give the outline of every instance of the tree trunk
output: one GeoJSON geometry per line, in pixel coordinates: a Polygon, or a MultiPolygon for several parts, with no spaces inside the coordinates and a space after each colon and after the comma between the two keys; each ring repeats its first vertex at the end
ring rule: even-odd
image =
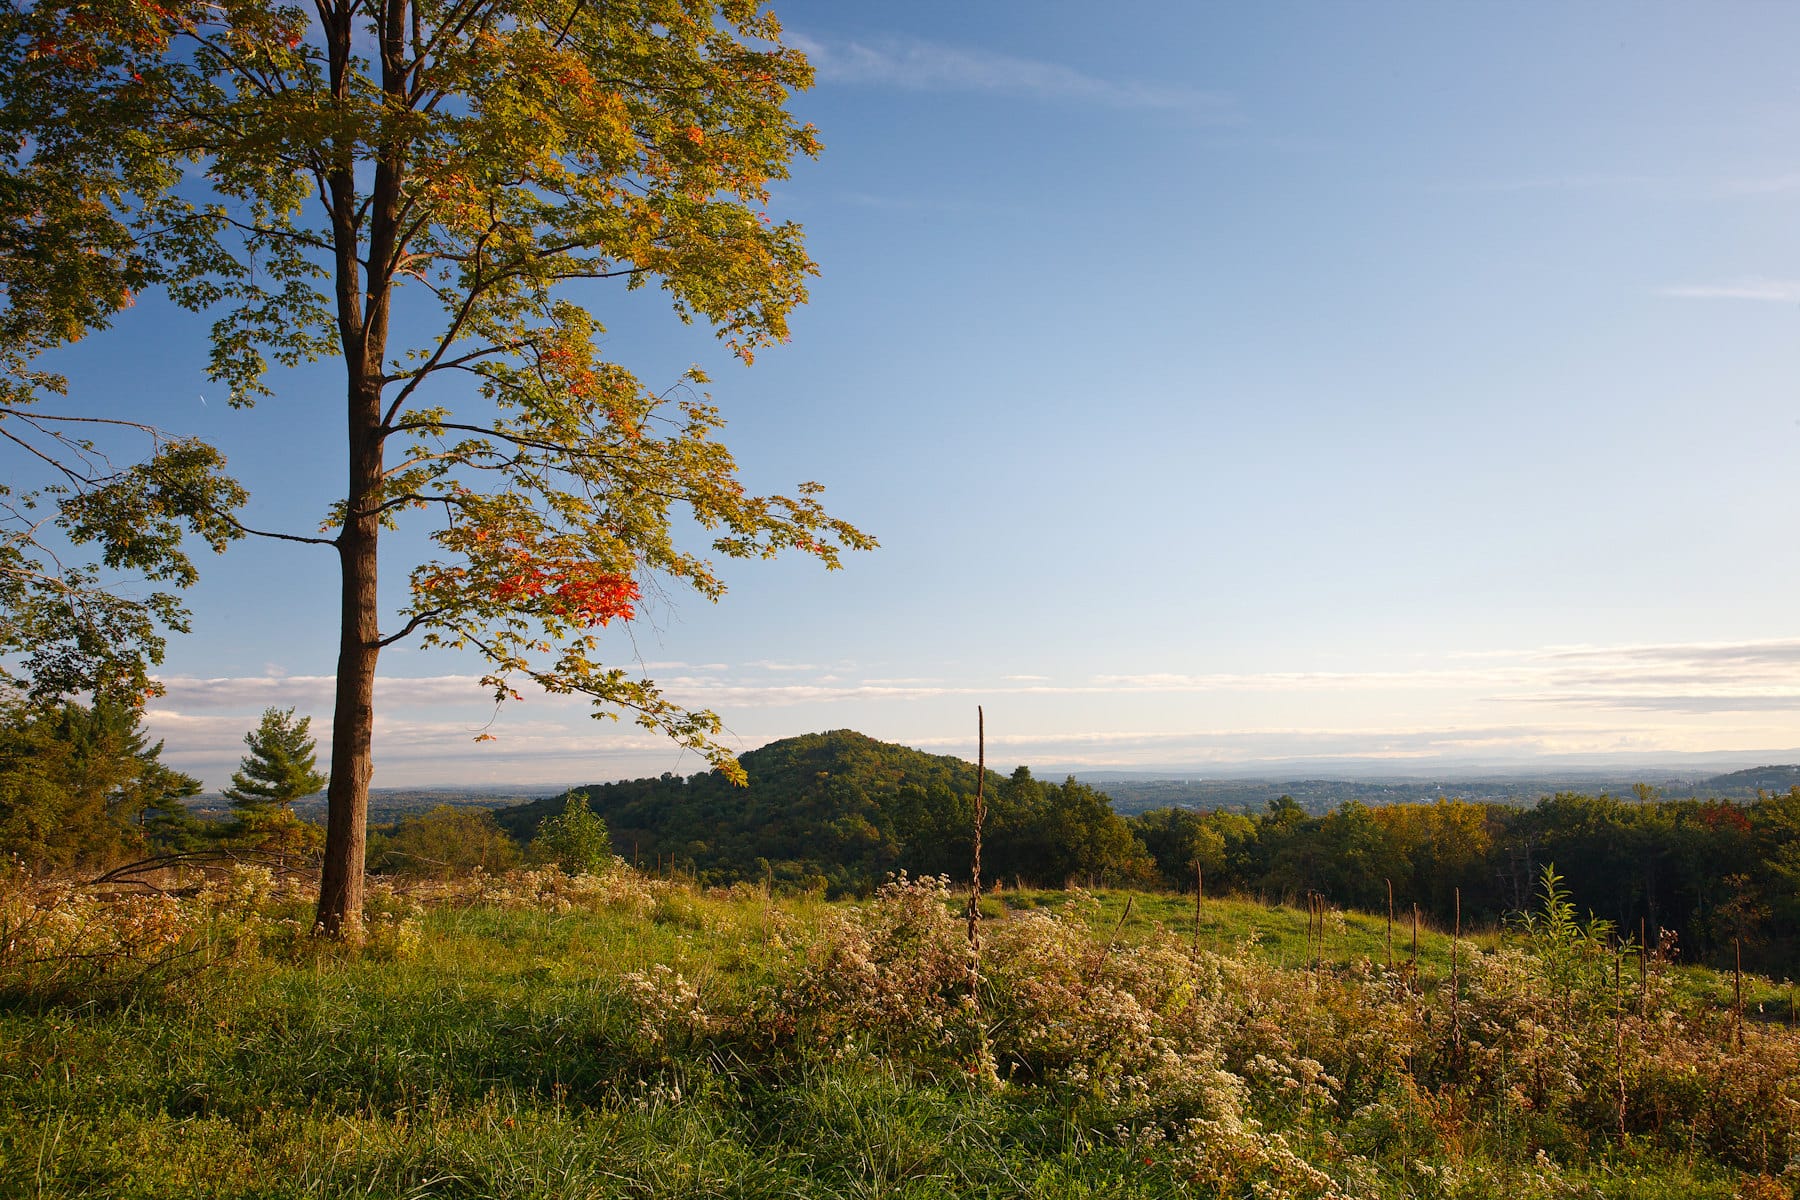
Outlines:
{"type": "Polygon", "coordinates": [[[353,381],[349,401],[350,474],[345,522],[338,541],[341,570],[341,626],[331,747],[327,832],[316,922],[320,934],[353,942],[361,938],[368,794],[372,771],[373,694],[380,643],[377,597],[378,502],[382,460],[380,385],[375,379],[353,381]]]}
{"type": "MultiPolygon", "coordinates": [[[[354,941],[361,937],[368,791],[372,774],[373,690],[380,648],[377,567],[385,426],[383,392],[394,266],[401,260],[400,198],[409,132],[398,125],[385,131],[375,153],[373,175],[366,203],[358,197],[351,143],[342,143],[326,182],[331,200],[339,335],[347,371],[349,472],[344,524],[337,541],[342,575],[340,648],[337,668],[326,842],[316,926],[323,935],[354,941]],[[366,227],[366,249],[358,240],[366,227]]],[[[411,105],[406,34],[409,12],[418,17],[407,0],[386,0],[375,10],[381,51],[381,85],[391,113],[405,112],[411,105]]],[[[336,6],[327,31],[333,96],[347,103],[356,5],[336,6]]]]}

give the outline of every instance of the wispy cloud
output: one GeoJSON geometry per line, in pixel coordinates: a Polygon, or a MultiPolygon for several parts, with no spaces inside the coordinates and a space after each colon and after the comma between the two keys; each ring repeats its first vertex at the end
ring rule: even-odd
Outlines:
{"type": "Polygon", "coordinates": [[[1753,693],[1721,691],[1700,691],[1660,694],[1631,690],[1612,692],[1568,692],[1547,696],[1526,698],[1551,703],[1638,711],[1706,715],[1737,713],[1780,713],[1800,711],[1800,688],[1784,691],[1753,693]]]}
{"type": "MultiPolygon", "coordinates": [[[[168,692],[158,707],[184,711],[238,711],[272,706],[329,711],[336,679],[328,675],[263,676],[211,677],[174,676],[162,679],[168,692]]],[[[478,676],[461,674],[420,677],[379,677],[376,682],[376,698],[385,704],[408,705],[479,704],[492,693],[480,683],[478,676]]]]}
{"type": "Polygon", "coordinates": [[[1723,194],[1747,196],[1784,194],[1800,190],[1800,172],[1788,172],[1780,174],[1767,176],[1738,178],[1724,181],[1719,189],[1723,194]]]}
{"type": "MultiPolygon", "coordinates": [[[[432,784],[541,784],[550,789],[622,776],[707,769],[704,761],[657,734],[592,721],[566,703],[549,710],[539,706],[507,713],[491,728],[498,740],[477,745],[474,736],[489,729],[479,712],[422,713],[414,711],[377,715],[374,734],[375,786],[406,786],[432,784]]],[[[154,706],[146,712],[146,724],[153,737],[164,740],[163,758],[169,765],[201,776],[210,786],[222,786],[244,753],[243,734],[255,724],[254,713],[199,713],[154,706]]],[[[316,712],[312,730],[322,749],[330,734],[329,708],[316,712]]]]}
{"type": "MultiPolygon", "coordinates": [[[[1105,673],[1059,683],[1044,675],[1013,673],[993,679],[863,675],[847,667],[771,661],[705,665],[656,672],[657,683],[677,703],[726,710],[990,696],[1095,697],[1263,693],[1268,695],[1454,693],[1491,699],[1584,704],[1624,696],[1717,698],[1725,708],[1753,699],[1761,705],[1800,691],[1800,638],[1734,642],[1571,646],[1451,655],[1448,663],[1395,670],[1105,673]]],[[[298,706],[304,711],[328,712],[333,682],[330,676],[252,676],[229,678],[170,677],[160,709],[189,714],[254,711],[267,705],[298,706]]],[[[473,675],[382,678],[376,686],[383,706],[479,713],[488,707],[488,692],[473,675]]],[[[528,692],[531,711],[578,712],[586,707],[581,697],[548,697],[528,692]]]]}
{"type": "MultiPolygon", "coordinates": [[[[1301,728],[1257,727],[1220,731],[1019,732],[988,735],[989,751],[1007,759],[1085,769],[1153,764],[1161,768],[1243,771],[1264,764],[1280,764],[1299,770],[1307,761],[1374,766],[1391,762],[1398,773],[1427,772],[1444,762],[1525,762],[1546,756],[1605,755],[1634,749],[1634,731],[1613,725],[1589,723],[1576,725],[1419,726],[1411,728],[1335,727],[1301,728]]],[[[966,736],[916,739],[908,743],[937,752],[972,754],[975,746],[966,736]]]]}
{"type": "Polygon", "coordinates": [[[916,91],[986,92],[1045,101],[1081,103],[1116,109],[1144,109],[1176,112],[1216,124],[1233,124],[1241,120],[1234,102],[1227,95],[1182,84],[1106,79],[1060,64],[897,36],[886,36],[865,40],[794,36],[790,40],[810,57],[822,82],[893,87],[916,91]]]}
{"type": "Polygon", "coordinates": [[[1697,715],[1800,710],[1800,639],[1770,639],[1750,641],[1551,648],[1540,655],[1544,668],[1538,687],[1510,698],[1534,702],[1697,715]]]}
{"type": "Polygon", "coordinates": [[[1637,191],[1692,185],[1687,181],[1666,176],[1625,173],[1587,172],[1443,181],[1435,186],[1436,191],[1451,193],[1476,193],[1583,192],[1616,190],[1637,191]]]}
{"type": "Polygon", "coordinates": [[[1656,289],[1656,295],[1673,298],[1707,300],[1739,300],[1788,303],[1800,302],[1800,280],[1759,278],[1746,278],[1717,284],[1667,286],[1656,289]]]}
{"type": "Polygon", "coordinates": [[[1543,656],[1553,661],[1605,660],[1661,664],[1670,663],[1764,665],[1800,668],[1800,637],[1722,642],[1648,643],[1608,647],[1583,645],[1552,647],[1542,652],[1543,656]]]}
{"type": "Polygon", "coordinates": [[[1414,690],[1423,688],[1490,687],[1526,680],[1531,675],[1528,667],[1512,666],[1448,669],[1423,668],[1403,671],[1306,671],[1193,674],[1164,673],[1110,674],[1094,676],[1086,691],[1193,693],[1220,691],[1260,691],[1281,692],[1414,690]]]}

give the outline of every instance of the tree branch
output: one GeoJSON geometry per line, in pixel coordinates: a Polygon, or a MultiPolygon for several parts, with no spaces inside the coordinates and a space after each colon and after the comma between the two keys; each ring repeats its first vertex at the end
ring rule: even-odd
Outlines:
{"type": "Polygon", "coordinates": [[[501,429],[452,422],[422,423],[403,423],[389,427],[389,433],[405,432],[416,429],[435,430],[455,430],[485,437],[492,437],[523,448],[540,450],[578,459],[609,461],[616,459],[616,455],[585,450],[569,444],[513,433],[501,429]]]}
{"type": "Polygon", "coordinates": [[[448,359],[397,375],[383,377],[384,384],[413,379],[430,371],[456,369],[465,367],[470,363],[486,357],[507,352],[509,348],[497,345],[490,345],[452,359],[448,359]]]}
{"type": "Polygon", "coordinates": [[[293,534],[255,529],[244,524],[229,513],[214,513],[227,522],[241,534],[245,535],[312,545],[337,546],[337,539],[293,534]]]}
{"type": "Polygon", "coordinates": [[[70,481],[79,484],[90,484],[94,481],[90,477],[79,474],[63,463],[52,457],[24,439],[18,437],[0,425],[0,436],[13,443],[50,466],[70,481]]]}
{"type": "MultiPolygon", "coordinates": [[[[471,284],[449,325],[440,336],[431,356],[408,380],[383,414],[382,425],[385,432],[406,401],[429,374],[435,370],[450,347],[456,340],[474,310],[477,299],[484,294],[491,281],[484,281],[478,273],[475,283],[471,284]]],[[[492,232],[491,228],[482,234],[475,247],[478,253],[492,232]]],[[[404,247],[396,246],[397,251],[404,247]]]]}
{"type": "Polygon", "coordinates": [[[225,214],[222,219],[229,225],[257,237],[278,237],[290,239],[310,248],[325,252],[331,251],[332,247],[325,241],[303,230],[291,229],[269,228],[238,220],[225,214]]]}
{"type": "Polygon", "coordinates": [[[443,614],[446,610],[441,607],[422,611],[414,615],[400,631],[388,637],[379,639],[374,645],[378,648],[384,648],[407,637],[427,622],[443,614]]]}

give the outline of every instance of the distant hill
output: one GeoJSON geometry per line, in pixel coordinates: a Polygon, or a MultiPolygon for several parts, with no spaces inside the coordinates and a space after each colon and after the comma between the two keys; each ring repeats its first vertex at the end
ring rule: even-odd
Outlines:
{"type": "Polygon", "coordinates": [[[1703,796],[1716,795],[1722,798],[1746,798],[1754,796],[1757,791],[1784,793],[1800,784],[1800,765],[1770,765],[1751,768],[1713,777],[1695,786],[1697,793],[1703,796]]]}
{"type": "MultiPolygon", "coordinates": [[[[892,871],[967,876],[977,771],[974,764],[840,730],[775,741],[741,757],[749,786],[736,788],[714,773],[642,779],[574,788],[608,824],[615,853],[652,867],[673,864],[709,883],[766,879],[841,893],[867,891],[892,871]]],[[[1039,782],[1022,769],[1009,779],[989,771],[986,788],[990,814],[983,856],[990,879],[1019,876],[1043,883],[1149,865],[1104,795],[1077,783],[1062,785],[1039,782]]],[[[520,839],[530,838],[543,818],[563,811],[566,795],[496,811],[501,826],[520,839]]]]}
{"type": "Polygon", "coordinates": [[[1439,795],[1435,784],[1416,781],[1407,782],[1310,780],[1167,778],[1119,778],[1099,773],[1077,775],[1084,782],[1107,793],[1119,813],[1130,815],[1168,807],[1208,810],[1221,809],[1253,813],[1262,811],[1270,801],[1289,795],[1310,813],[1323,813],[1350,799],[1371,805],[1412,802],[1439,795]]]}

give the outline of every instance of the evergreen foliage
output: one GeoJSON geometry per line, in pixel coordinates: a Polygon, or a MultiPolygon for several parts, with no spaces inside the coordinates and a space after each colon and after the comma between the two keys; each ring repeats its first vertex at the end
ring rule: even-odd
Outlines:
{"type": "Polygon", "coordinates": [[[224,794],[238,814],[248,820],[279,815],[291,815],[291,801],[322,791],[329,780],[316,769],[316,743],[310,735],[310,717],[296,718],[295,710],[265,709],[258,728],[244,735],[249,751],[224,794]]]}
{"type": "Polygon", "coordinates": [[[12,855],[34,874],[107,865],[154,846],[181,844],[196,826],[180,800],[199,792],[201,782],[160,762],[162,742],[150,743],[135,706],[102,700],[90,707],[72,703],[33,707],[13,696],[0,703],[0,855],[12,855]]]}

